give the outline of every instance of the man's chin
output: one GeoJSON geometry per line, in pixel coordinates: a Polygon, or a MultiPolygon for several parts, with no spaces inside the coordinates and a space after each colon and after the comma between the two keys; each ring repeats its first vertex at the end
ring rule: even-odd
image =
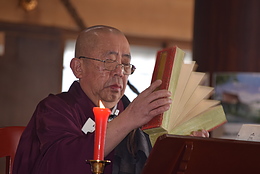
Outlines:
{"type": "Polygon", "coordinates": [[[123,94],[124,94],[122,90],[104,90],[103,92],[102,90],[102,95],[103,93],[102,97],[105,101],[106,99],[106,102],[117,102],[122,98],[123,94]]]}
{"type": "Polygon", "coordinates": [[[116,93],[111,93],[113,94],[108,94],[102,98],[107,102],[117,102],[122,98],[122,94],[116,93]]]}

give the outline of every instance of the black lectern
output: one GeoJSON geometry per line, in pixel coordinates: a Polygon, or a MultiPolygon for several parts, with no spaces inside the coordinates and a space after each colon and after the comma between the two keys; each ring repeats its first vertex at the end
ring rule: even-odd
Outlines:
{"type": "Polygon", "coordinates": [[[165,134],[158,138],[148,158],[143,170],[142,174],[239,174],[260,173],[260,143],[258,142],[245,141],[233,140],[210,138],[171,135],[165,134]]]}

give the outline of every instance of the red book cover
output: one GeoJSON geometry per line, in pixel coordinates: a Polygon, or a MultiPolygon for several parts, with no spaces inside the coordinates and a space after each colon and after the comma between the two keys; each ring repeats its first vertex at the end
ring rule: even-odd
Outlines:
{"type": "MultiPolygon", "coordinates": [[[[154,80],[161,79],[162,81],[162,83],[159,89],[168,89],[171,77],[172,70],[177,47],[175,46],[173,47],[168,48],[158,51],[157,54],[156,61],[153,73],[151,82],[156,81],[154,80]]],[[[143,130],[146,129],[156,128],[161,126],[163,118],[163,114],[161,114],[155,117],[149,122],[142,127],[143,130]]]]}
{"type": "Polygon", "coordinates": [[[152,82],[157,79],[161,79],[162,83],[158,90],[163,89],[169,90],[172,93],[171,98],[173,102],[170,109],[161,114],[156,116],[141,128],[149,135],[152,144],[156,141],[157,137],[165,133],[181,135],[189,135],[193,131],[202,130],[200,129],[210,130],[227,121],[222,106],[218,106],[219,101],[207,99],[214,88],[200,85],[201,81],[205,74],[205,73],[194,72],[195,62],[188,64],[184,64],[184,51],[175,46],[161,50],[157,52],[156,60],[154,70],[152,77],[152,82]]]}

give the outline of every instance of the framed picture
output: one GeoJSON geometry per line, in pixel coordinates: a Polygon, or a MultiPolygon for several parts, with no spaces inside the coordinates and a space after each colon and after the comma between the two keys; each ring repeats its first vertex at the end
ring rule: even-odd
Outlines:
{"type": "Polygon", "coordinates": [[[215,131],[212,132],[212,136],[218,138],[228,138],[232,139],[236,138],[238,133],[240,129],[243,124],[260,124],[260,73],[231,72],[219,72],[213,74],[213,85],[215,89],[215,94],[213,95],[213,99],[220,100],[227,117],[228,122],[224,125],[219,128],[215,131]]]}

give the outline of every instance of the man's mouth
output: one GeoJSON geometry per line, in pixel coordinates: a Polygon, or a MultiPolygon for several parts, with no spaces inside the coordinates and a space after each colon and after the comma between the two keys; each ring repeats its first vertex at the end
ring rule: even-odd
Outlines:
{"type": "Polygon", "coordinates": [[[119,85],[116,84],[108,86],[113,90],[121,90],[123,88],[119,85]]]}

